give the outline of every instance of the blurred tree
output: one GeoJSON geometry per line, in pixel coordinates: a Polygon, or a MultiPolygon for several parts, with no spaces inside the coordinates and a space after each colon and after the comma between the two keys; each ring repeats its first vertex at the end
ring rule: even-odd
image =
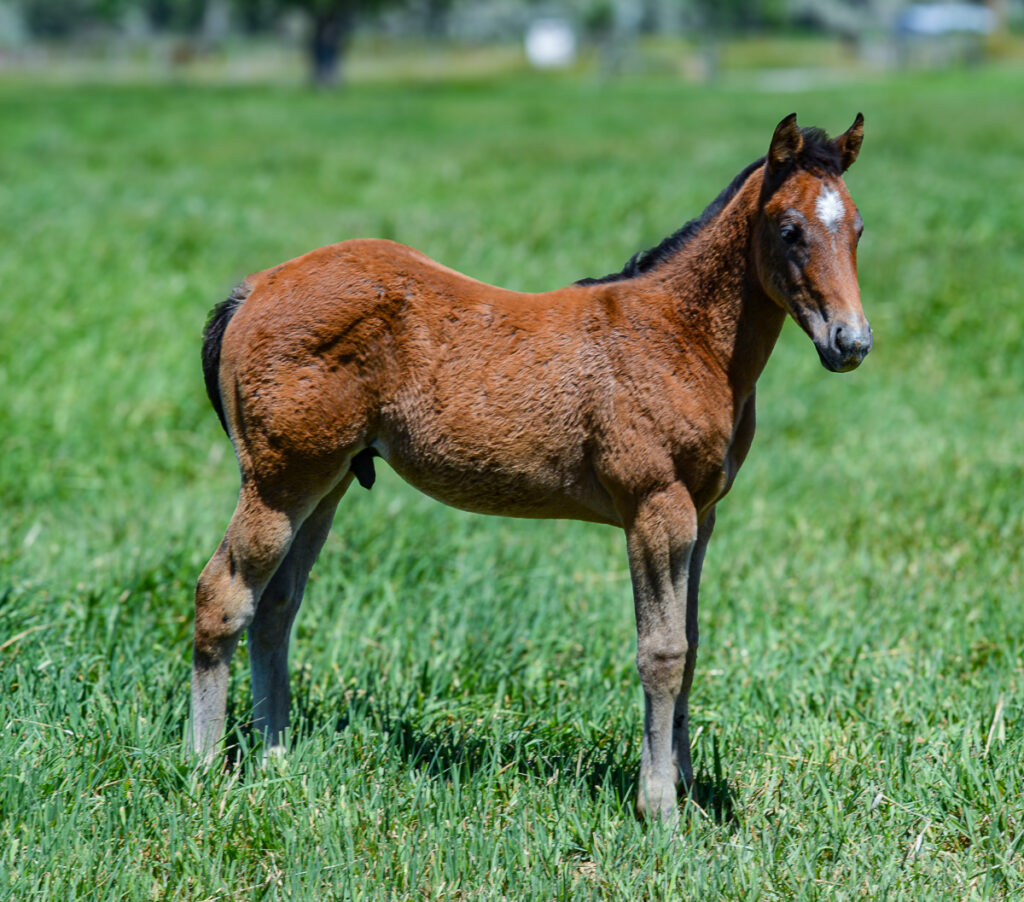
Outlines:
{"type": "MultiPolygon", "coordinates": [[[[330,86],[338,83],[343,59],[356,24],[360,16],[397,3],[403,0],[277,0],[271,3],[279,13],[289,9],[303,9],[311,19],[308,48],[313,83],[320,86],[330,86]]],[[[237,0],[238,4],[245,7],[245,0],[237,0]]]]}
{"type": "Polygon", "coordinates": [[[423,14],[426,33],[431,37],[440,38],[446,35],[448,19],[452,4],[452,0],[425,0],[423,14]]]}
{"type": "Polygon", "coordinates": [[[196,32],[203,19],[207,0],[134,0],[133,5],[141,7],[153,28],[158,31],[187,32],[196,32]]]}
{"type": "MultiPolygon", "coordinates": [[[[722,33],[739,30],[744,31],[758,26],[782,24],[787,18],[787,0],[693,0],[692,5],[706,30],[722,33]]],[[[853,2],[864,2],[864,0],[853,0],[853,2]]]]}
{"type": "Polygon", "coordinates": [[[19,6],[26,26],[31,34],[45,38],[65,38],[91,26],[108,25],[118,20],[132,4],[134,0],[20,0],[19,6]]]}

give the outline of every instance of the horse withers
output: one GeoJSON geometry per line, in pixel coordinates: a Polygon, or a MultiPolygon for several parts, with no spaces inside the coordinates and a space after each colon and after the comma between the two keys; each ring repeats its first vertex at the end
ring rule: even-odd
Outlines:
{"type": "Polygon", "coordinates": [[[646,701],[637,807],[650,817],[677,819],[677,783],[692,783],[687,708],[697,649],[698,584],[717,504],[729,490],[750,447],[755,425],[755,387],[788,313],[809,334],[826,369],[842,373],[858,366],[873,345],[856,278],[856,250],[863,223],[842,179],[862,147],[863,117],[833,141],[819,129],[800,129],[793,114],[777,125],[767,155],[744,169],[701,215],[655,247],[632,258],[622,271],[545,293],[516,293],[473,280],[405,246],[382,240],[357,240],[331,245],[250,277],[212,313],[204,336],[203,363],[209,397],[235,447],[241,473],[240,497],[226,534],[197,582],[192,689],[192,743],[209,760],[223,737],[229,664],[243,630],[248,630],[255,725],[270,752],[281,751],[290,710],[287,658],[290,631],[311,568],[328,534],[337,504],[354,479],[369,488],[378,456],[418,489],[448,504],[471,511],[520,517],[571,518],[617,526],[625,531],[637,622],[637,665],[646,701]]]}

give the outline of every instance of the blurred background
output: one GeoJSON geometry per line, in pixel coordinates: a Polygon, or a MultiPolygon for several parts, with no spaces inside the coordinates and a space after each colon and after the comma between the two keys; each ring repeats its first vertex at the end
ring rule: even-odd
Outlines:
{"type": "MultiPolygon", "coordinates": [[[[380,0],[0,0],[0,894],[3,899],[423,899],[822,898],[834,889],[862,899],[1024,899],[1024,415],[1024,302],[1024,1],[920,4],[878,0],[380,0]],[[206,313],[248,274],[345,237],[391,237],[475,278],[535,292],[613,271],[693,218],[748,164],[766,152],[775,125],[789,112],[836,135],[865,113],[865,149],[844,179],[867,224],[858,256],[860,286],[876,347],[855,374],[827,374],[803,331],[788,322],[759,385],[755,447],[721,511],[704,573],[693,735],[700,790],[681,845],[655,846],[630,815],[641,721],[629,576],[621,532],[588,524],[475,517],[417,495],[381,464],[374,491],[350,490],[310,583],[293,642],[295,737],[292,771],[253,771],[196,789],[182,760],[195,579],[219,541],[236,501],[238,466],[205,396],[198,355],[206,313]]],[[[244,647],[233,670],[232,742],[252,747],[244,647]]]]}
{"type": "Polygon", "coordinates": [[[525,66],[590,70],[606,75],[653,72],[700,82],[741,70],[782,70],[774,77],[798,80],[812,70],[871,70],[1024,59],[1024,0],[909,4],[900,0],[469,0],[0,0],[0,69],[70,77],[266,79],[291,80],[304,76],[320,85],[384,77],[429,77],[514,70],[525,66]]]}

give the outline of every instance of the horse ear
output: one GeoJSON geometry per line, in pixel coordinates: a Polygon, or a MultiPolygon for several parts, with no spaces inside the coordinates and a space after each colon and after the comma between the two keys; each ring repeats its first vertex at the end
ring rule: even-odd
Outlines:
{"type": "Polygon", "coordinates": [[[803,136],[797,125],[797,113],[792,113],[781,121],[776,128],[774,133],[766,160],[769,173],[775,174],[788,167],[795,159],[803,147],[803,136]]]}
{"type": "Polygon", "coordinates": [[[834,145],[840,154],[842,162],[842,171],[845,172],[857,158],[863,142],[863,125],[864,119],[862,114],[858,113],[851,127],[845,132],[834,140],[834,145]]]}

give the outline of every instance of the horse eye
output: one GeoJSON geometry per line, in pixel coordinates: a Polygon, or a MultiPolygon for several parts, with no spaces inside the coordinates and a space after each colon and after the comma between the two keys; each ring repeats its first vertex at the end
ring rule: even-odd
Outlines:
{"type": "Polygon", "coordinates": [[[801,230],[799,226],[794,224],[786,224],[780,227],[780,235],[783,241],[787,244],[792,245],[798,242],[801,237],[801,230]]]}

